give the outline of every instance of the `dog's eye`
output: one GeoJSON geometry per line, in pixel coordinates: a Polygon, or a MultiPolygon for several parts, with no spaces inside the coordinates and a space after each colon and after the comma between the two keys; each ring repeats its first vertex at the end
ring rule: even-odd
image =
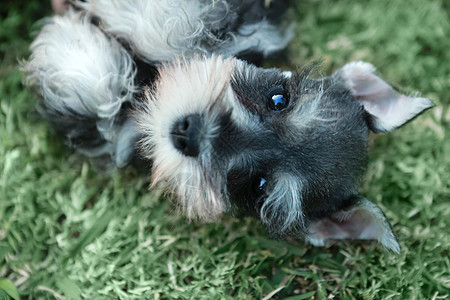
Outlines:
{"type": "Polygon", "coordinates": [[[266,180],[262,177],[257,177],[254,182],[252,188],[254,194],[258,197],[260,197],[264,195],[266,186],[266,180]]]}
{"type": "Polygon", "coordinates": [[[277,88],[270,91],[268,95],[267,104],[268,108],[275,111],[279,111],[283,109],[288,105],[289,101],[289,97],[288,92],[281,88],[277,88]]]}

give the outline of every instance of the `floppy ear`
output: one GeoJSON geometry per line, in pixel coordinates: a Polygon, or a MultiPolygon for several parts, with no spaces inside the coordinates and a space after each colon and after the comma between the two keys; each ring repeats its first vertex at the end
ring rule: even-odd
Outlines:
{"type": "Polygon", "coordinates": [[[349,208],[334,213],[330,216],[311,223],[308,227],[308,234],[306,238],[310,243],[316,246],[324,246],[326,241],[330,239],[361,239],[376,240],[385,247],[397,253],[401,251],[398,243],[386,218],[379,207],[365,198],[359,196],[354,204],[349,208]]]}
{"type": "Polygon", "coordinates": [[[372,117],[369,123],[369,128],[374,132],[382,132],[391,131],[404,124],[425,110],[432,107],[433,103],[428,98],[412,97],[401,94],[394,89],[379,77],[374,74],[375,68],[371,64],[359,61],[346,64],[332,76],[336,79],[342,81],[348,88],[356,99],[361,102],[365,109],[372,117]]]}

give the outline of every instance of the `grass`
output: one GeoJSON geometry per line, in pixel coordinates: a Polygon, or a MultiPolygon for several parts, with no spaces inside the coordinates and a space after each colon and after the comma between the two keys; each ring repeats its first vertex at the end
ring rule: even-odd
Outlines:
{"type": "Polygon", "coordinates": [[[148,178],[132,168],[111,175],[96,172],[89,162],[66,147],[34,111],[34,96],[21,85],[22,74],[17,68],[17,61],[27,57],[34,22],[51,12],[39,0],[25,1],[2,1],[0,8],[0,298],[45,299],[169,299],[332,299],[449,299],[450,281],[450,154],[449,120],[450,85],[450,6],[446,1],[432,0],[327,1],[305,0],[295,3],[289,17],[296,22],[296,35],[288,51],[289,61],[278,63],[294,68],[317,59],[325,60],[323,72],[328,74],[348,61],[360,59],[373,63],[384,78],[410,92],[418,91],[435,102],[437,107],[392,134],[374,136],[371,140],[371,161],[361,192],[383,208],[403,249],[400,255],[395,255],[370,242],[340,242],[324,248],[312,248],[301,241],[279,242],[271,240],[258,222],[250,219],[238,220],[228,217],[215,224],[193,224],[175,216],[169,203],[153,191],[148,191],[148,178]]]}

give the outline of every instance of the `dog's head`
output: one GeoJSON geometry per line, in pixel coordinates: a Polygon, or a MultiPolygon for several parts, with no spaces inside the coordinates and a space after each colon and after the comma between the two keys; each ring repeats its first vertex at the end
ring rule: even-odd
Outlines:
{"type": "Polygon", "coordinates": [[[147,91],[144,106],[137,115],[143,137],[141,143],[142,152],[153,162],[153,184],[159,184],[174,192],[179,207],[190,218],[213,219],[224,212],[249,214],[261,219],[273,236],[280,237],[294,233],[303,233],[310,242],[319,245],[330,238],[376,239],[388,248],[398,252],[399,247],[386,219],[378,207],[358,194],[358,187],[366,167],[369,132],[390,131],[402,125],[433,104],[427,99],[401,95],[373,73],[375,69],[369,64],[360,62],[347,64],[330,77],[311,80],[307,71],[297,74],[274,69],[262,69],[233,58],[214,57],[179,61],[161,68],[158,81],[147,91]]]}

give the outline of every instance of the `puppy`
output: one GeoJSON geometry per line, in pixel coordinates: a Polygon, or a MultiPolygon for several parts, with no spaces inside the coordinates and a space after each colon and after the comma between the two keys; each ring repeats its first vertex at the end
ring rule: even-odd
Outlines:
{"type": "Polygon", "coordinates": [[[178,207],[189,219],[214,220],[224,213],[253,216],[261,220],[273,237],[303,236],[313,245],[324,245],[328,239],[375,239],[387,248],[399,253],[400,248],[387,220],[379,208],[357,192],[367,164],[369,132],[389,132],[401,126],[432,106],[431,100],[401,94],[376,75],[372,65],[362,62],[348,63],[330,77],[315,79],[310,76],[312,70],[295,73],[274,69],[262,69],[235,57],[247,53],[258,53],[264,57],[280,49],[274,47],[274,40],[284,47],[289,35],[268,22],[271,12],[262,3],[250,1],[134,1],[112,2],[99,0],[77,3],[85,12],[68,11],[64,16],[54,17],[43,29],[31,47],[32,55],[25,67],[29,84],[37,89],[42,98],[39,107],[43,115],[68,137],[68,143],[91,157],[109,155],[118,167],[127,165],[138,149],[142,157],[152,162],[152,184],[161,186],[175,196],[178,207]],[[151,74],[140,63],[157,68],[155,77],[145,80],[145,74],[151,74]],[[246,15],[250,17],[233,25],[232,20],[239,20],[246,15]]]}

